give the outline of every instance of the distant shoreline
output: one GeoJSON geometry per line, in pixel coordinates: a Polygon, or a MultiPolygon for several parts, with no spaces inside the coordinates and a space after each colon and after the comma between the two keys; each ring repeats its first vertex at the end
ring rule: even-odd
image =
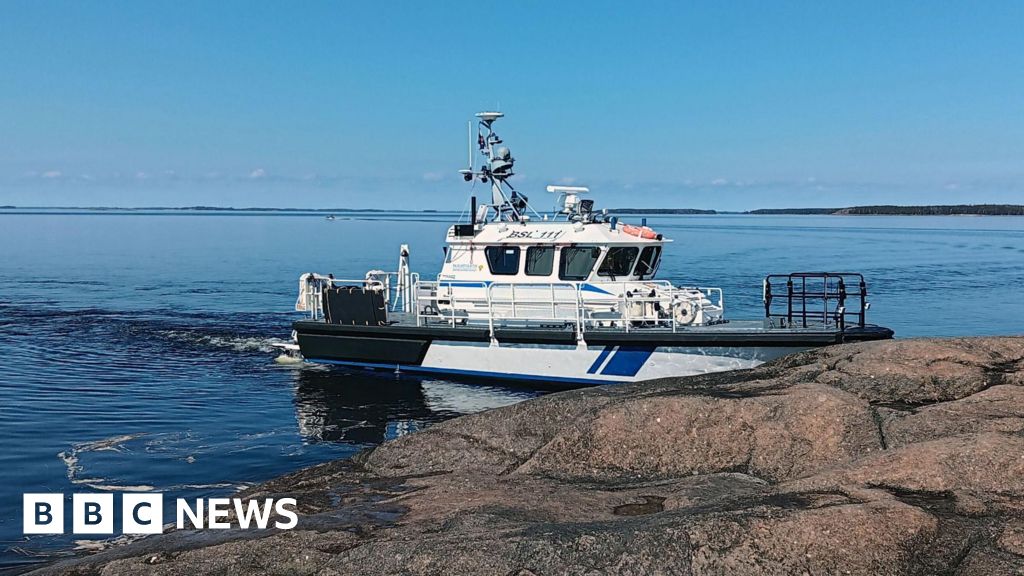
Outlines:
{"type": "Polygon", "coordinates": [[[859,215],[944,216],[961,215],[984,216],[1024,216],[1024,205],[1000,204],[977,204],[975,205],[930,205],[908,206],[884,205],[861,206],[838,208],[799,208],[759,209],[747,211],[726,211],[687,209],[609,209],[610,214],[738,214],[761,215],[859,215]]]}
{"type": "MultiPolygon", "coordinates": [[[[886,205],[859,206],[839,208],[786,208],[758,209],[746,211],[730,211],[683,208],[612,208],[607,211],[613,215],[802,215],[873,216],[878,215],[921,216],[1024,216],[1024,205],[1006,204],[975,204],[971,205],[928,205],[908,206],[886,205]]],[[[70,210],[96,212],[186,212],[207,213],[211,212],[272,213],[408,213],[447,214],[455,211],[364,208],[288,208],[248,207],[244,208],[203,206],[171,207],[116,207],[22,206],[4,205],[0,210],[28,210],[51,211],[70,210]]]]}

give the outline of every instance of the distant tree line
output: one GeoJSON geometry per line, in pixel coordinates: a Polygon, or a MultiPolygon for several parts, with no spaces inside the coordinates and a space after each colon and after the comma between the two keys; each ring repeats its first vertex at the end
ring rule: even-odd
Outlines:
{"type": "Polygon", "coordinates": [[[891,205],[863,206],[844,208],[833,213],[841,215],[1010,215],[1019,216],[1024,215],[1024,205],[998,204],[979,204],[977,205],[941,205],[919,206],[897,206],[891,205]]]}
{"type": "Polygon", "coordinates": [[[784,208],[780,209],[761,209],[744,212],[748,214],[767,215],[831,215],[836,213],[842,209],[836,208],[784,208]]]}
{"type": "Polygon", "coordinates": [[[718,212],[714,210],[707,210],[684,208],[669,208],[647,209],[623,208],[608,209],[611,214],[652,214],[656,215],[661,214],[717,214],[718,212]]]}

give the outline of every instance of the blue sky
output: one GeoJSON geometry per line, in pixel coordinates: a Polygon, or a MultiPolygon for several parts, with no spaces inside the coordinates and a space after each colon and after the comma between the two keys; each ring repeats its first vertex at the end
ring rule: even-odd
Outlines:
{"type": "Polygon", "coordinates": [[[500,107],[507,115],[499,130],[517,158],[517,186],[544,206],[543,185],[556,182],[591,185],[599,206],[690,207],[727,209],[896,203],[1024,202],[1024,2],[711,2],[701,3],[505,2],[430,3],[88,2],[8,1],[0,4],[0,204],[33,205],[383,207],[460,209],[470,192],[456,174],[466,161],[465,121],[480,109],[500,107]]]}

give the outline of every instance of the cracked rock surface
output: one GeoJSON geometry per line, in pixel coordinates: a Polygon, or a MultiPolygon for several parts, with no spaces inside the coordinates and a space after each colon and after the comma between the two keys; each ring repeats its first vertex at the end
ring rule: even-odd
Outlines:
{"type": "Polygon", "coordinates": [[[901,340],[836,346],[789,356],[752,370],[571,391],[449,421],[384,444],[357,457],[304,470],[248,490],[241,497],[296,497],[303,515],[293,531],[175,531],[46,568],[39,573],[104,574],[496,574],[500,575],[609,574],[935,574],[968,575],[1024,574],[1024,337],[901,340]]]}

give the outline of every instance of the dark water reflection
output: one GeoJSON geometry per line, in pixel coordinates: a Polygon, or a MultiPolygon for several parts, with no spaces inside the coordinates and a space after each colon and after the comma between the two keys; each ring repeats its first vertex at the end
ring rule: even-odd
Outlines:
{"type": "Polygon", "coordinates": [[[427,406],[420,382],[407,379],[341,374],[334,370],[307,370],[298,371],[295,392],[296,419],[298,431],[307,442],[343,442],[356,445],[373,445],[418,429],[426,423],[444,415],[433,413],[427,406]],[[339,387],[342,378],[346,383],[339,387]]]}
{"type": "Polygon", "coordinates": [[[307,367],[296,372],[295,404],[298,433],[308,442],[338,442],[347,444],[371,446],[423,428],[433,422],[506,405],[539,395],[542,391],[524,388],[485,385],[415,377],[407,375],[397,376],[386,371],[375,373],[345,372],[336,368],[319,369],[307,367]]]}

